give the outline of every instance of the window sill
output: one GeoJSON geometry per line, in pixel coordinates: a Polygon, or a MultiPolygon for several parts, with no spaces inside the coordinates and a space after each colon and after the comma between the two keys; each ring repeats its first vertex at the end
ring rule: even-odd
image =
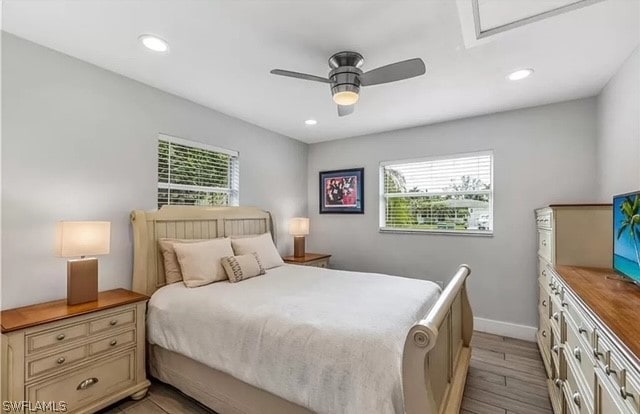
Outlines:
{"type": "Polygon", "coordinates": [[[493,231],[475,230],[446,230],[444,229],[434,230],[414,229],[384,228],[379,228],[379,233],[404,234],[429,235],[443,235],[462,236],[485,237],[493,237],[493,231]]]}

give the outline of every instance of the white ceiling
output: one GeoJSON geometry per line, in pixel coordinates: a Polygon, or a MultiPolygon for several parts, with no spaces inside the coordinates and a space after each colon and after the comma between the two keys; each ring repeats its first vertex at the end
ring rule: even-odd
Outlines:
{"type": "MultiPolygon", "coordinates": [[[[306,142],[317,142],[595,95],[639,43],[639,0],[608,0],[504,32],[465,46],[464,33],[474,29],[461,13],[472,0],[440,0],[338,1],[292,0],[288,1],[112,0],[4,0],[2,13],[4,30],[46,46],[263,127],[306,142]],[[327,85],[269,75],[272,67],[323,75],[328,74],[327,57],[340,50],[356,50],[365,56],[364,70],[418,56],[427,63],[427,76],[363,89],[354,114],[339,119],[327,85]],[[164,55],[146,51],[136,40],[141,33],[154,33],[168,40],[171,53],[164,55]],[[523,81],[511,83],[504,78],[510,71],[525,67],[535,68],[535,75],[523,81]],[[319,120],[313,128],[303,124],[308,117],[319,120]]],[[[542,0],[504,0],[505,15],[519,15],[517,9],[542,0]]]]}

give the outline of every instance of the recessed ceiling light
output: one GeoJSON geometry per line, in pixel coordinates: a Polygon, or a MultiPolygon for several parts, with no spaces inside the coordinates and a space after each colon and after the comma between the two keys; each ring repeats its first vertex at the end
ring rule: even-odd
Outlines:
{"type": "Polygon", "coordinates": [[[148,34],[144,34],[140,36],[139,35],[139,39],[144,46],[149,49],[156,52],[167,52],[169,47],[166,41],[156,36],[148,34]]]}
{"type": "Polygon", "coordinates": [[[307,119],[309,120],[305,120],[305,124],[310,126],[318,124],[316,123],[318,122],[314,119],[307,119]]]}
{"type": "Polygon", "coordinates": [[[534,70],[530,68],[526,68],[528,69],[523,69],[517,70],[509,74],[507,77],[510,80],[515,81],[524,79],[530,76],[534,73],[534,70]]]}

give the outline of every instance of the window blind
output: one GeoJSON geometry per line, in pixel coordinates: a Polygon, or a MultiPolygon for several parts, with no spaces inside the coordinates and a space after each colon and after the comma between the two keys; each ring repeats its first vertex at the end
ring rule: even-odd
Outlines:
{"type": "Polygon", "coordinates": [[[237,152],[185,140],[165,135],[160,135],[158,141],[158,206],[167,205],[238,205],[239,199],[239,164],[237,152]]]}
{"type": "Polygon", "coordinates": [[[381,189],[380,228],[384,230],[467,233],[491,233],[493,228],[493,193],[492,172],[493,154],[488,152],[452,156],[382,163],[380,167],[381,189]]]}

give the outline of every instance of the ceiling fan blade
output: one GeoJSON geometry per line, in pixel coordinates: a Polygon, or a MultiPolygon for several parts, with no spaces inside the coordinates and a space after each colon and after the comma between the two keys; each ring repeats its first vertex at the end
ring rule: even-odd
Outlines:
{"type": "Polygon", "coordinates": [[[337,105],[338,109],[338,114],[340,117],[348,115],[353,113],[355,108],[355,105],[337,105]]]}
{"type": "Polygon", "coordinates": [[[392,82],[410,78],[422,75],[427,72],[424,62],[419,58],[414,58],[380,67],[366,72],[360,76],[361,85],[368,86],[392,82]]]}
{"type": "Polygon", "coordinates": [[[313,75],[296,72],[285,70],[275,69],[270,71],[271,74],[289,77],[319,82],[326,83],[332,83],[329,79],[313,75]]]}

